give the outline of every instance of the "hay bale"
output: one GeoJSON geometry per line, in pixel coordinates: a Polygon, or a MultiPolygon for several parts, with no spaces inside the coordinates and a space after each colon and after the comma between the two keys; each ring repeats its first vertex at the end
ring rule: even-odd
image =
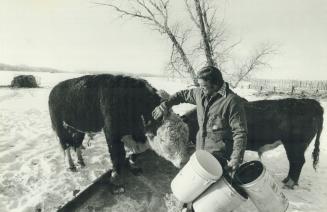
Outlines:
{"type": "Polygon", "coordinates": [[[11,82],[11,87],[22,88],[34,88],[39,87],[34,76],[32,75],[21,75],[14,77],[14,78],[11,82]]]}

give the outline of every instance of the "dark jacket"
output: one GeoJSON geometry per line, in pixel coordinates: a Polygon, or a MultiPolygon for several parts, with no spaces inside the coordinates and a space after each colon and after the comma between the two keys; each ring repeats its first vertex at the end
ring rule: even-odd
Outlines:
{"type": "Polygon", "coordinates": [[[215,153],[220,152],[227,159],[235,160],[240,163],[242,162],[247,140],[247,125],[243,103],[243,99],[228,88],[228,84],[224,82],[224,86],[217,92],[208,99],[200,88],[196,88],[180,91],[171,96],[164,104],[169,108],[180,103],[189,103],[197,105],[197,112],[199,128],[197,135],[196,149],[203,149],[211,153],[215,153]]]}

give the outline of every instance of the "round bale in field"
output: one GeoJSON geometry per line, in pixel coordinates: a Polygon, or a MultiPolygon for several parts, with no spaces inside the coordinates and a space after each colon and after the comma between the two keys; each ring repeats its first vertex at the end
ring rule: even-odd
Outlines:
{"type": "Polygon", "coordinates": [[[11,82],[11,87],[22,88],[34,88],[38,87],[38,85],[34,76],[32,75],[21,75],[14,77],[14,78],[11,82]]]}

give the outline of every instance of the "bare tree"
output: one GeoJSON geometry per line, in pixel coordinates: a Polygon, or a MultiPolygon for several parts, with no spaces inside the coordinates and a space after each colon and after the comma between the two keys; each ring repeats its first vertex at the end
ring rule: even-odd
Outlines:
{"type": "MultiPolygon", "coordinates": [[[[188,74],[187,70],[185,70],[185,66],[183,60],[184,54],[180,54],[174,43],[171,48],[171,51],[169,61],[167,65],[166,70],[170,75],[175,76],[176,73],[179,76],[186,77],[184,73],[188,74]]],[[[174,35],[181,34],[179,37],[179,42],[181,47],[183,47],[186,41],[187,41],[188,35],[191,32],[188,30],[183,30],[183,33],[177,33],[181,31],[180,28],[180,26],[176,24],[173,28],[172,30],[174,35]]],[[[191,61],[191,60],[188,55],[188,60],[191,61]]],[[[193,71],[194,69],[193,65],[192,63],[193,71]]]]}
{"type": "MultiPolygon", "coordinates": [[[[169,4],[169,0],[127,0],[127,3],[124,8],[117,2],[121,1],[109,1],[109,3],[101,3],[97,2],[96,4],[110,7],[114,9],[119,13],[122,18],[126,16],[139,19],[144,23],[148,25],[153,29],[159,31],[160,33],[165,35],[169,38],[173,45],[172,48],[172,55],[170,63],[173,67],[178,64],[182,63],[185,68],[187,73],[192,77],[194,83],[197,84],[196,78],[196,74],[192,65],[184,50],[182,45],[185,38],[185,33],[181,36],[180,40],[178,35],[179,31],[178,25],[174,28],[169,25],[169,13],[168,9],[169,4]],[[179,56],[177,59],[175,56],[177,52],[179,56]]],[[[174,69],[177,70],[177,67],[174,69]]]]}
{"type": "Polygon", "coordinates": [[[226,74],[232,76],[230,80],[232,87],[236,87],[243,80],[250,76],[254,72],[269,66],[268,62],[271,56],[277,53],[275,46],[268,44],[263,44],[258,48],[246,59],[240,62],[243,65],[239,65],[235,73],[231,73],[231,71],[226,71],[224,65],[231,62],[235,58],[232,58],[231,53],[240,42],[240,41],[233,42],[229,44],[228,42],[228,36],[226,32],[223,19],[218,23],[219,18],[216,17],[217,8],[211,4],[213,2],[209,0],[184,0],[191,19],[195,24],[201,33],[202,40],[199,45],[199,49],[205,52],[207,64],[216,66],[226,74]],[[193,7],[191,2],[191,1],[193,1],[193,7]]]}
{"type": "Polygon", "coordinates": [[[241,63],[241,65],[238,65],[237,72],[232,75],[234,79],[231,86],[233,87],[237,87],[240,82],[245,79],[249,77],[251,73],[263,68],[270,67],[270,65],[268,62],[271,56],[277,53],[277,48],[270,44],[266,43],[264,44],[260,44],[262,45],[255,50],[254,50],[253,54],[249,56],[249,58],[241,63]]]}
{"type": "Polygon", "coordinates": [[[197,30],[199,35],[195,37],[195,44],[192,48],[187,48],[186,42],[192,38],[191,33],[192,29],[187,29],[178,23],[172,24],[169,10],[170,6],[170,0],[127,0],[123,1],[113,0],[109,0],[104,3],[94,3],[96,4],[110,7],[115,10],[122,18],[127,17],[138,19],[149,26],[153,29],[168,37],[172,44],[170,60],[167,66],[167,70],[174,74],[176,73],[181,76],[189,75],[192,79],[194,84],[197,85],[196,75],[195,71],[199,66],[208,65],[216,66],[226,74],[233,75],[233,86],[237,86],[239,82],[245,79],[250,73],[268,65],[269,54],[270,55],[276,52],[270,46],[266,46],[255,52],[248,60],[243,62],[243,65],[239,66],[237,72],[232,74],[225,69],[225,64],[230,63],[233,59],[231,55],[232,51],[241,41],[232,42],[228,42],[228,36],[224,24],[224,18],[219,22],[216,16],[217,8],[213,5],[211,0],[184,0],[186,8],[191,21],[197,30]]]}
{"type": "Polygon", "coordinates": [[[213,65],[217,67],[224,72],[224,64],[230,61],[231,57],[230,53],[240,42],[240,40],[234,42],[230,42],[231,40],[227,32],[224,21],[224,17],[218,18],[216,14],[217,14],[217,7],[213,5],[211,0],[184,0],[187,10],[190,16],[190,18],[201,33],[201,39],[199,40],[198,47],[194,48],[194,50],[198,50],[204,52],[206,56],[206,65],[213,65]]]}
{"type": "Polygon", "coordinates": [[[200,4],[200,0],[194,0],[195,4],[195,6],[198,18],[198,25],[200,29],[204,47],[206,57],[208,65],[213,66],[215,66],[216,65],[213,57],[213,53],[211,44],[210,33],[210,27],[208,24],[207,20],[206,11],[204,10],[203,12],[203,9],[200,4]],[[206,26],[205,24],[206,22],[206,26]]]}

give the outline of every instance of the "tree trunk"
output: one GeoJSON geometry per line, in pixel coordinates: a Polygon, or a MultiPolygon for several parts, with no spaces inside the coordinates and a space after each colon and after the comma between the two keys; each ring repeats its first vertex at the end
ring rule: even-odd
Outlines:
{"type": "Polygon", "coordinates": [[[174,35],[170,30],[167,26],[165,30],[171,41],[172,41],[180,55],[183,61],[183,62],[187,69],[188,74],[189,73],[192,78],[194,84],[197,85],[198,85],[196,74],[192,66],[183,49],[179,43],[176,39],[174,35]]]}
{"type": "Polygon", "coordinates": [[[215,66],[215,63],[213,59],[213,55],[211,53],[209,41],[209,38],[204,24],[203,15],[201,7],[199,0],[194,0],[195,2],[196,9],[199,20],[200,29],[201,31],[201,35],[203,40],[204,48],[207,61],[207,64],[211,66],[215,66]]]}

